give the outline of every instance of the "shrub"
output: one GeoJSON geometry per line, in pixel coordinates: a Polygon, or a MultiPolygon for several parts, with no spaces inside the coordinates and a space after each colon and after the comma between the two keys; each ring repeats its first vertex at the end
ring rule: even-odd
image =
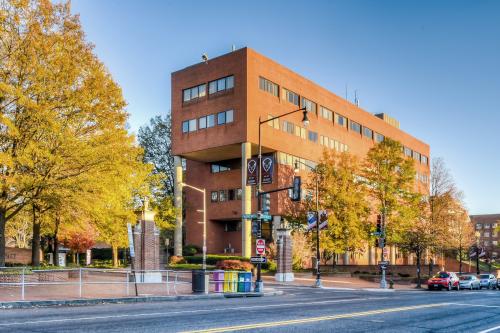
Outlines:
{"type": "MultiPolygon", "coordinates": [[[[249,262],[249,258],[238,256],[215,255],[214,255],[207,255],[206,257],[206,261],[208,265],[216,265],[218,261],[227,260],[237,260],[242,261],[249,262]]],[[[201,264],[202,262],[203,257],[201,256],[185,256],[184,259],[185,259],[187,263],[194,264],[201,264]]]]}
{"type": "Polygon", "coordinates": [[[252,270],[253,266],[249,262],[238,260],[220,260],[222,261],[218,261],[216,265],[217,269],[228,270],[237,270],[248,271],[252,270]]]}
{"type": "Polygon", "coordinates": [[[406,273],[399,273],[397,274],[401,277],[410,277],[410,274],[406,273]]]}
{"type": "Polygon", "coordinates": [[[265,269],[271,271],[276,271],[277,269],[277,265],[275,261],[268,260],[268,262],[264,264],[261,265],[262,269],[265,269]]]}
{"type": "Polygon", "coordinates": [[[186,261],[183,257],[177,256],[171,256],[169,259],[169,264],[173,265],[180,264],[185,264],[186,262],[186,261]]]}
{"type": "Polygon", "coordinates": [[[352,273],[354,274],[360,274],[360,271],[357,270],[352,273]]]}
{"type": "Polygon", "coordinates": [[[199,246],[191,244],[190,244],[183,246],[183,256],[192,256],[203,251],[201,249],[199,246]]]}

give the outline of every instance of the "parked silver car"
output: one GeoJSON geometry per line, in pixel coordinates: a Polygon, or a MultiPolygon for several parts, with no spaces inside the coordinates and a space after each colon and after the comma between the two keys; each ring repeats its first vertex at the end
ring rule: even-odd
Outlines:
{"type": "Polygon", "coordinates": [[[496,289],[497,287],[497,281],[496,277],[492,274],[482,274],[479,276],[480,282],[480,289],[484,288],[491,289],[496,289]]]}
{"type": "Polygon", "coordinates": [[[480,280],[474,275],[464,275],[459,277],[460,290],[461,289],[469,289],[471,290],[476,289],[480,290],[480,280]]]}

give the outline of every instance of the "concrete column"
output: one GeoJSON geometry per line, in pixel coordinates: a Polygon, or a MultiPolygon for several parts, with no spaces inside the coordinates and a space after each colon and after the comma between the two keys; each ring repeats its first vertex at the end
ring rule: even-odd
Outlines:
{"type": "MultiPolygon", "coordinates": [[[[247,142],[243,142],[241,146],[242,150],[241,160],[242,168],[241,167],[242,175],[242,181],[241,185],[242,191],[242,214],[251,214],[251,209],[252,195],[251,186],[247,186],[247,170],[246,166],[247,162],[247,159],[251,158],[251,143],[247,142]]],[[[251,256],[252,246],[251,241],[252,237],[251,230],[251,220],[246,219],[242,219],[242,246],[241,248],[242,256],[247,258],[251,256]]]]}
{"type": "Polygon", "coordinates": [[[174,255],[178,256],[182,256],[182,213],[183,209],[182,204],[182,188],[181,184],[183,181],[183,174],[181,158],[180,156],[174,156],[174,204],[176,208],[176,221],[174,235],[174,255]]]}
{"type": "Polygon", "coordinates": [[[376,257],[375,250],[377,250],[373,247],[374,246],[368,245],[368,264],[371,265],[376,265],[376,257]]]}
{"type": "Polygon", "coordinates": [[[395,265],[396,263],[396,248],[395,246],[391,246],[390,249],[390,263],[391,265],[395,265]]]}
{"type": "Polygon", "coordinates": [[[345,265],[349,265],[350,263],[350,256],[349,252],[345,252],[343,255],[343,264],[345,265]]]}

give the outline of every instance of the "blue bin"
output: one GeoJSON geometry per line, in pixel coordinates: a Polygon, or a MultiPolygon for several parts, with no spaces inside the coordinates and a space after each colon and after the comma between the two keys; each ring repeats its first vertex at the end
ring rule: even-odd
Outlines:
{"type": "Polygon", "coordinates": [[[238,272],[238,289],[237,287],[238,292],[251,292],[252,277],[252,273],[250,272],[238,272]]]}

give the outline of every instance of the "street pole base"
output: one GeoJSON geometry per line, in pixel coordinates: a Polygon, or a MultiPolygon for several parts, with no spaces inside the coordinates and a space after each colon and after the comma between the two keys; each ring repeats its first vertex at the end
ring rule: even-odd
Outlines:
{"type": "Polygon", "coordinates": [[[322,282],[320,278],[317,278],[314,285],[313,284],[313,288],[323,288],[322,282]]]}
{"type": "Polygon", "coordinates": [[[258,293],[262,293],[264,290],[264,286],[263,281],[256,281],[255,284],[254,292],[258,293]]]}
{"type": "Polygon", "coordinates": [[[384,279],[380,281],[380,288],[383,289],[387,289],[387,283],[385,279],[384,279]]]}

